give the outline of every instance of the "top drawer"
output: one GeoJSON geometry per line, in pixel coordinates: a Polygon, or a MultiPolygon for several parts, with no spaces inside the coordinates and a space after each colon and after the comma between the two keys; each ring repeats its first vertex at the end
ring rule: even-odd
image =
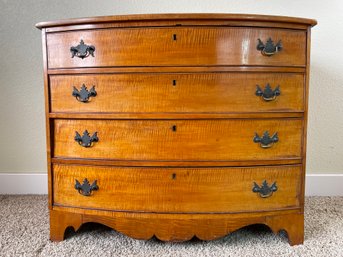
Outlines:
{"type": "Polygon", "coordinates": [[[306,54],[306,32],[297,30],[277,29],[245,28],[238,27],[234,28],[220,27],[215,28],[203,27],[170,27],[166,28],[123,28],[96,30],[89,30],[55,33],[47,33],[48,66],[50,69],[57,68],[127,66],[204,66],[227,65],[249,65],[272,66],[305,66],[306,54]],[[261,39],[261,50],[265,46],[269,49],[265,52],[272,52],[275,45],[281,40],[282,49],[271,55],[265,55],[256,47],[261,39]],[[76,55],[72,57],[71,47],[78,48],[81,53],[81,58],[76,55]],[[92,46],[90,50],[94,50],[93,55],[86,51],[86,45],[92,46]],[[266,44],[268,39],[272,39],[273,43],[266,44]],[[83,39],[84,45],[80,44],[83,39]]]}

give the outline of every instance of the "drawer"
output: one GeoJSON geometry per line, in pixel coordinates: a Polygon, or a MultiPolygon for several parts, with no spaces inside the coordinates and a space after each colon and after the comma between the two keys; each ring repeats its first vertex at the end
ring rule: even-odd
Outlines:
{"type": "Polygon", "coordinates": [[[54,33],[47,33],[48,68],[52,69],[59,68],[120,66],[200,66],[233,65],[292,66],[305,66],[306,56],[306,32],[298,30],[259,28],[225,27],[168,27],[164,28],[123,28],[96,30],[88,30],[54,33]],[[267,46],[267,52],[271,51],[281,39],[282,49],[272,56],[262,54],[262,50],[256,49],[259,43],[258,38],[262,41],[261,47],[267,46]],[[270,37],[274,43],[266,44],[270,37]],[[71,46],[75,55],[72,59],[71,46]],[[78,48],[79,58],[76,52],[78,48]]]}
{"type": "Polygon", "coordinates": [[[113,112],[141,113],[162,112],[168,113],[223,112],[244,112],[303,111],[304,103],[304,75],[293,73],[244,73],[235,72],[231,73],[200,73],[172,74],[164,73],[136,74],[78,75],[50,75],[51,112],[75,112],[79,113],[96,112],[108,113],[113,112]],[[267,90],[270,84],[270,91],[267,90]]]}
{"type": "Polygon", "coordinates": [[[193,213],[220,212],[265,211],[286,208],[299,207],[299,199],[301,180],[301,166],[290,166],[226,168],[156,168],[89,166],[65,165],[54,164],[53,169],[54,206],[55,205],[123,211],[168,212],[172,213],[177,212],[193,213]],[[83,181],[87,179],[90,185],[83,181]],[[267,185],[262,186],[265,180],[267,185]]]}
{"type": "Polygon", "coordinates": [[[54,142],[53,157],[130,160],[165,161],[195,161],[268,160],[301,157],[302,119],[265,119],[193,120],[78,120],[54,119],[54,142]],[[271,134],[262,136],[267,130],[271,134]],[[260,142],[262,138],[265,145],[260,142]],[[277,137],[273,134],[277,132],[277,137]]]}

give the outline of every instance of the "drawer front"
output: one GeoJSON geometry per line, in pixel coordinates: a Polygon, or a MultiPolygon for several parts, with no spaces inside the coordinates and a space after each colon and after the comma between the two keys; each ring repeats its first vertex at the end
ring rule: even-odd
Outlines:
{"type": "Polygon", "coordinates": [[[302,119],[256,119],[252,120],[244,119],[222,120],[78,120],[56,119],[54,123],[54,149],[53,153],[55,157],[131,160],[140,160],[155,161],[160,160],[183,161],[197,161],[264,160],[290,158],[301,158],[302,119]],[[266,145],[260,142],[265,131],[269,131],[270,135],[264,141],[266,145]],[[90,135],[83,135],[86,129],[90,135]],[[272,146],[269,149],[260,146],[272,146]],[[270,142],[279,139],[275,144],[270,142]],[[273,133],[278,132],[277,138],[273,133]]]}
{"type": "Polygon", "coordinates": [[[214,112],[230,112],[303,111],[304,74],[280,73],[215,73],[183,74],[153,74],[122,74],[100,75],[60,75],[50,76],[51,112],[77,112],[81,113],[92,112],[134,112],[138,113],[161,112],[171,113],[214,112]],[[268,83],[271,87],[268,92],[268,83]]]}
{"type": "Polygon", "coordinates": [[[131,168],[120,167],[62,165],[54,164],[53,168],[54,204],[67,206],[124,211],[169,212],[201,213],[212,212],[234,212],[262,210],[266,211],[276,209],[298,207],[301,182],[301,166],[290,166],[227,168],[148,168],[135,167],[131,168]],[[83,179],[87,179],[94,190],[85,184],[83,179]],[[261,186],[265,179],[268,185],[261,186]],[[80,181],[77,186],[76,180],[80,181]],[[94,183],[96,179],[96,188],[94,183]]]}
{"type": "Polygon", "coordinates": [[[297,30],[258,28],[237,28],[179,27],[167,28],[137,28],[90,30],[47,34],[48,68],[94,67],[115,66],[201,66],[228,65],[305,66],[306,54],[306,32],[297,30]],[[282,49],[272,56],[263,55],[261,50],[256,49],[259,43],[258,38],[262,44],[270,49],[274,48],[281,39],[282,49]],[[266,44],[270,37],[275,44],[266,44]],[[71,47],[73,47],[74,56],[72,59],[71,47]]]}

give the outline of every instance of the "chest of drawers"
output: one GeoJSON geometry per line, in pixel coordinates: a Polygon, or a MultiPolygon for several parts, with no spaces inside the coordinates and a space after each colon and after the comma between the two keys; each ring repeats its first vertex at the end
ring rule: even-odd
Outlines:
{"type": "Polygon", "coordinates": [[[274,232],[286,230],[291,245],[302,243],[304,231],[304,190],[308,86],[309,80],[310,29],[317,23],[310,19],[255,15],[204,14],[168,14],[164,15],[137,15],[88,18],[40,23],[36,26],[42,30],[45,86],[50,223],[50,238],[56,241],[63,240],[66,228],[72,227],[76,230],[86,222],[99,222],[136,239],[148,239],[153,236],[166,241],[185,241],[195,236],[204,240],[216,239],[242,227],[256,223],[268,225],[274,232]]]}

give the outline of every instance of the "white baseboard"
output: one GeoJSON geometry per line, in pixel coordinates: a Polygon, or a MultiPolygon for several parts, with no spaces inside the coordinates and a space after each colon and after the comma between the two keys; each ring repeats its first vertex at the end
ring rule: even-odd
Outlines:
{"type": "Polygon", "coordinates": [[[307,174],[306,176],[305,189],[305,195],[308,196],[343,196],[343,174],[307,174]]]}
{"type": "Polygon", "coordinates": [[[48,190],[47,183],[47,174],[43,173],[0,173],[0,194],[47,194],[48,190]]]}
{"type": "MultiPolygon", "coordinates": [[[[0,173],[0,194],[47,194],[47,174],[41,173],[32,174],[26,173],[22,173],[18,174],[14,173],[0,173]]],[[[343,196],[343,174],[307,174],[306,179],[306,196],[343,196]]]]}

